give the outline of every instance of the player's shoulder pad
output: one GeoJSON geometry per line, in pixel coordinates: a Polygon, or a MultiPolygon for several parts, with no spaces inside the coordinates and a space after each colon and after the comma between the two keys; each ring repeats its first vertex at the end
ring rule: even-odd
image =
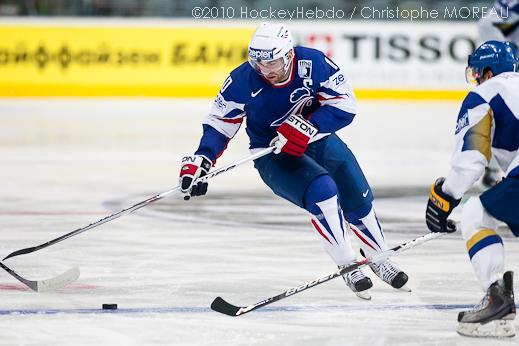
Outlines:
{"type": "Polygon", "coordinates": [[[483,83],[478,86],[472,91],[477,94],[487,102],[488,102],[495,96],[501,92],[506,88],[507,81],[509,78],[518,75],[514,72],[505,72],[500,74],[489,79],[483,83]]]}
{"type": "Polygon", "coordinates": [[[246,98],[249,92],[250,86],[251,75],[255,73],[255,72],[252,68],[248,62],[244,62],[239,66],[232,71],[223,83],[221,88],[219,92],[226,100],[239,101],[246,98]]]}
{"type": "Polygon", "coordinates": [[[306,61],[310,61],[313,68],[313,75],[319,82],[323,82],[340,71],[340,67],[337,65],[321,51],[316,49],[305,47],[301,47],[299,46],[295,48],[296,57],[298,66],[302,64],[306,61]]]}
{"type": "Polygon", "coordinates": [[[329,65],[335,69],[339,69],[337,65],[330,60],[332,59],[327,58],[325,54],[321,51],[317,49],[306,47],[298,46],[294,48],[296,56],[297,61],[304,60],[311,60],[314,65],[328,68],[329,65]]]}
{"type": "Polygon", "coordinates": [[[461,130],[469,125],[469,115],[468,111],[477,107],[483,104],[487,103],[487,101],[481,97],[481,95],[474,90],[474,91],[469,92],[462,102],[461,108],[458,114],[456,126],[455,135],[462,131],[461,130]]]}
{"type": "Polygon", "coordinates": [[[301,46],[296,46],[294,48],[297,59],[298,58],[318,60],[322,60],[324,56],[325,56],[323,52],[317,49],[301,46]]]}
{"type": "Polygon", "coordinates": [[[467,95],[464,99],[458,116],[456,129],[455,133],[457,134],[465,127],[469,124],[469,111],[485,104],[491,106],[493,99],[498,95],[502,95],[507,87],[507,80],[514,75],[519,74],[512,72],[508,73],[502,73],[487,80],[476,87],[471,91],[467,95]]]}

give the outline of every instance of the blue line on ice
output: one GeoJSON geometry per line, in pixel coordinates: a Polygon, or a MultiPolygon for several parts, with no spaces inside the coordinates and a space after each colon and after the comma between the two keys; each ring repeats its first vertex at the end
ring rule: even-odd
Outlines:
{"type": "MultiPolygon", "coordinates": [[[[371,305],[358,305],[337,305],[291,306],[266,307],[255,312],[300,312],[323,311],[380,310],[445,310],[468,309],[474,306],[470,304],[393,304],[371,305]]],[[[64,314],[109,314],[118,313],[127,314],[164,313],[168,314],[175,313],[187,314],[198,313],[207,313],[213,311],[207,307],[156,307],[154,308],[122,308],[115,310],[105,310],[97,308],[67,309],[10,309],[0,310],[0,315],[41,315],[64,314]]]]}

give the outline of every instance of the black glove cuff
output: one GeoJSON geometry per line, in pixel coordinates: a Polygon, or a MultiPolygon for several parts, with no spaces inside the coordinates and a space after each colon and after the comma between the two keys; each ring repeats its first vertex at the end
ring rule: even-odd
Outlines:
{"type": "Polygon", "coordinates": [[[204,173],[200,176],[206,175],[210,170],[212,166],[212,161],[207,158],[207,157],[203,155],[199,155],[202,157],[202,162],[200,166],[203,172],[204,173]]]}
{"type": "Polygon", "coordinates": [[[449,213],[460,203],[461,199],[456,199],[443,191],[442,189],[443,183],[444,185],[445,178],[441,177],[443,178],[438,178],[432,187],[430,193],[429,199],[436,207],[445,212],[449,213]]]}

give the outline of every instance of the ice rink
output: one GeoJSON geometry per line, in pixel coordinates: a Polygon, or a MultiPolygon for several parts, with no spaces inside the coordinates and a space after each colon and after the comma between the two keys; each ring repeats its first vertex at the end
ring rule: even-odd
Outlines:
{"type": "MultiPolygon", "coordinates": [[[[251,163],[212,179],[206,198],[186,202],[176,195],[36,253],[9,259],[4,263],[30,279],[48,278],[75,265],[82,273],[78,281],[53,293],[34,293],[2,270],[0,274],[0,345],[397,345],[516,345],[518,337],[502,341],[464,338],[455,333],[457,312],[476,304],[483,295],[474,276],[460,232],[446,236],[410,250],[393,259],[409,274],[412,293],[398,292],[376,278],[368,269],[364,272],[373,278],[372,301],[360,301],[339,278],[235,319],[212,311],[208,306],[218,295],[237,305],[249,305],[335,270],[312,228],[305,212],[274,196],[261,182],[251,163]],[[101,310],[102,303],[118,303],[117,311],[101,310]]],[[[210,108],[211,100],[117,99],[0,100],[0,257],[15,250],[43,243],[177,185],[180,158],[196,150],[201,132],[200,122],[210,108]]],[[[360,101],[360,112],[352,125],[339,133],[354,152],[374,190],[376,208],[391,247],[426,233],[424,214],[429,186],[436,177],[447,174],[458,107],[457,103],[416,103],[360,101]]],[[[218,162],[218,167],[249,155],[243,128],[218,162]]],[[[503,237],[507,254],[507,268],[519,272],[519,243],[504,227],[497,232],[503,237]]]]}

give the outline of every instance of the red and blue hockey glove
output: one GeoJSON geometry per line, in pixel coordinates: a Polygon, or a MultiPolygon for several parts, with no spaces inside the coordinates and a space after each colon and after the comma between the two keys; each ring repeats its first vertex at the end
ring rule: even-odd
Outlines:
{"type": "Polygon", "coordinates": [[[179,179],[180,189],[185,201],[191,197],[205,195],[207,192],[208,182],[197,182],[198,179],[206,175],[212,166],[211,161],[206,157],[202,155],[194,155],[192,156],[185,156],[182,160],[182,166],[180,172],[179,179]]]}
{"type": "Polygon", "coordinates": [[[277,129],[278,136],[274,138],[271,144],[277,146],[273,153],[278,154],[282,152],[299,157],[303,155],[307,148],[310,140],[318,133],[318,129],[310,122],[299,116],[293,115],[289,115],[287,118],[277,129]]]}
{"type": "Polygon", "coordinates": [[[456,226],[454,222],[447,219],[455,207],[459,204],[461,199],[456,199],[443,192],[442,187],[446,178],[442,177],[437,179],[433,185],[432,184],[426,211],[426,224],[431,232],[444,232],[451,233],[456,231],[456,226]]]}

